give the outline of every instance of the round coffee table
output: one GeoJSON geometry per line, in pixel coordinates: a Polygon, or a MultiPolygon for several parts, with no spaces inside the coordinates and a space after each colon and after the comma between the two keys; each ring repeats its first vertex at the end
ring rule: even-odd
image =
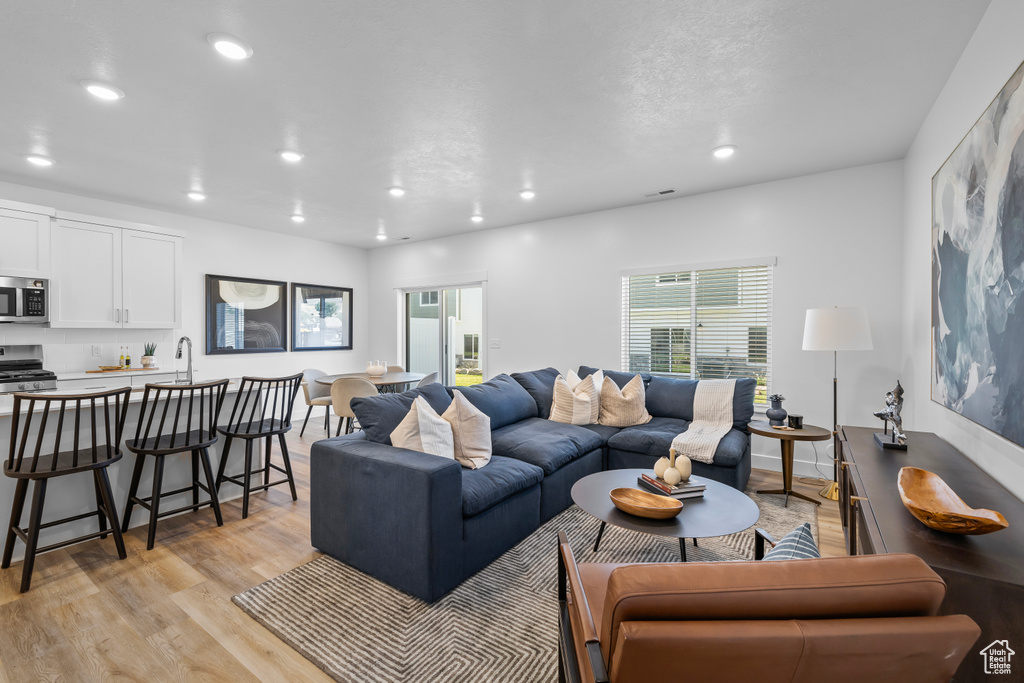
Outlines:
{"type": "Polygon", "coordinates": [[[704,498],[683,499],[683,508],[679,515],[669,520],[648,519],[628,514],[615,507],[610,498],[611,489],[625,487],[641,489],[636,479],[645,473],[653,476],[653,471],[648,469],[621,469],[594,473],[577,481],[571,491],[571,497],[578,506],[602,522],[594,546],[595,553],[607,524],[635,531],[679,539],[682,562],[686,560],[685,538],[702,538],[728,535],[748,528],[756,523],[759,517],[757,504],[743,493],[727,485],[702,477],[697,478],[706,485],[704,498]]]}

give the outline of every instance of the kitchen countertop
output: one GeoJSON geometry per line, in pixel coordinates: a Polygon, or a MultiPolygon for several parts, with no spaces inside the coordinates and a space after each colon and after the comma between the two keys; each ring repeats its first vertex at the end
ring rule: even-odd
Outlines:
{"type": "Polygon", "coordinates": [[[56,377],[58,381],[67,380],[90,379],[95,379],[101,377],[115,377],[128,376],[147,375],[151,374],[155,375],[170,374],[175,372],[174,366],[148,370],[136,369],[120,371],[100,372],[84,372],[86,371],[75,372],[57,373],[56,377]]]}

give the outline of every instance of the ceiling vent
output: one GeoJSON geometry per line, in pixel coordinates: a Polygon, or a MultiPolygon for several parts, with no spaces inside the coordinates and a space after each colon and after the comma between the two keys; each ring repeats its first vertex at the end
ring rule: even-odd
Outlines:
{"type": "Polygon", "coordinates": [[[656,198],[665,196],[673,194],[676,192],[673,188],[650,193],[648,193],[643,195],[644,198],[656,198]]]}
{"type": "Polygon", "coordinates": [[[407,236],[404,236],[400,237],[393,237],[392,239],[396,241],[406,241],[411,239],[411,238],[407,236]]]}

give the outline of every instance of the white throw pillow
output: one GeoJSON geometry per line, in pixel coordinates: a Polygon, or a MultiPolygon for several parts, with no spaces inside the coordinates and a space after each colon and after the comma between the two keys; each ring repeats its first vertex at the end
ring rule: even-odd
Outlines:
{"type": "Polygon", "coordinates": [[[604,377],[602,370],[598,370],[592,374],[581,380],[575,372],[570,370],[567,376],[566,381],[573,393],[578,394],[582,391],[586,392],[591,400],[591,420],[586,424],[597,424],[599,421],[600,409],[600,394],[602,389],[604,377]]]}
{"type": "MultiPolygon", "coordinates": [[[[589,392],[581,385],[579,392],[574,392],[570,387],[566,379],[559,374],[554,381],[552,406],[549,419],[557,422],[576,425],[593,424],[592,400],[589,392]]],[[[588,383],[592,386],[592,381],[588,383]]]]}
{"type": "Polygon", "coordinates": [[[454,459],[454,445],[452,425],[440,416],[423,397],[419,396],[415,400],[409,412],[390,435],[391,441],[394,446],[454,459]]]}
{"type": "Polygon", "coordinates": [[[490,421],[489,417],[475,406],[459,391],[455,391],[453,401],[441,417],[451,425],[454,444],[454,458],[464,467],[475,469],[481,468],[489,462],[492,452],[490,421]]]}
{"type": "Polygon", "coordinates": [[[645,406],[645,391],[641,375],[636,375],[620,390],[611,378],[605,376],[601,391],[600,424],[615,427],[624,427],[648,423],[652,419],[645,406]]]}

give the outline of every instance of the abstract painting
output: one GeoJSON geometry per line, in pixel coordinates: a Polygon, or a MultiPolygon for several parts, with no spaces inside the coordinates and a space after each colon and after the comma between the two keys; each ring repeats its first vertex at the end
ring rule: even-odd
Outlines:
{"type": "Polygon", "coordinates": [[[1019,445],[1024,445],[1024,134],[1024,64],[1021,65],[932,179],[932,352],[931,399],[1019,445]]]}
{"type": "Polygon", "coordinates": [[[221,354],[275,352],[285,352],[287,323],[286,283],[248,278],[206,275],[206,354],[221,354]]]}

